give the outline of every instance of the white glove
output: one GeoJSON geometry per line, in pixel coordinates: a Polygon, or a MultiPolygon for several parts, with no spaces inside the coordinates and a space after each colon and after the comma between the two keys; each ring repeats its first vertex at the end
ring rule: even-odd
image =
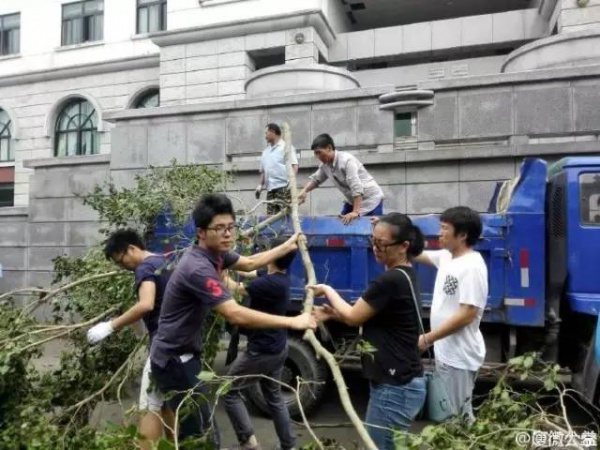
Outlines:
{"type": "Polygon", "coordinates": [[[97,324],[88,330],[87,335],[88,342],[91,344],[96,344],[104,339],[114,332],[114,329],[110,321],[106,321],[97,324]]]}

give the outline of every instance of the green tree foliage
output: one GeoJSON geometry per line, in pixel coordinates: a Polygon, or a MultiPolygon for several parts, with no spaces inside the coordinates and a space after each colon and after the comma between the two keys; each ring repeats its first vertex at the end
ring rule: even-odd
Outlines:
{"type": "MultiPolygon", "coordinates": [[[[28,306],[24,308],[16,306],[23,298],[5,297],[0,304],[0,450],[45,449],[111,450],[132,449],[137,427],[111,425],[101,431],[90,424],[90,417],[99,402],[120,402],[128,378],[139,377],[145,344],[137,338],[131,329],[125,329],[94,346],[87,344],[86,331],[92,324],[123,312],[136,301],[132,273],[120,270],[105,258],[99,245],[91,248],[81,257],[59,257],[54,260],[55,275],[52,289],[70,284],[74,286],[51,296],[42,294],[37,298],[27,297],[28,306]],[[57,367],[49,370],[41,368],[33,362],[40,356],[46,343],[58,339],[64,349],[57,367]],[[40,307],[51,311],[51,317],[44,321],[35,318],[40,307]],[[88,280],[97,274],[99,279],[88,280]]],[[[118,227],[133,226],[143,235],[152,230],[157,213],[168,210],[174,229],[178,229],[189,220],[191,210],[200,195],[224,189],[230,178],[226,173],[203,166],[186,165],[178,166],[174,160],[169,168],[149,168],[146,174],[136,176],[132,188],[119,188],[112,182],[96,187],[91,193],[80,195],[82,202],[98,212],[101,222],[101,232],[106,235],[118,227]]],[[[214,331],[206,334],[207,362],[216,355],[220,326],[213,317],[207,326],[214,331]]],[[[175,448],[165,440],[159,444],[161,449],[175,448]]]]}

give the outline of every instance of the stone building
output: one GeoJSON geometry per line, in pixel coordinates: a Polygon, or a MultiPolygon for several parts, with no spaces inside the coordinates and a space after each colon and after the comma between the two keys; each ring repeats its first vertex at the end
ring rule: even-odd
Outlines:
{"type": "MultiPolygon", "coordinates": [[[[339,148],[357,153],[387,193],[386,209],[416,214],[438,212],[451,205],[465,204],[485,212],[496,181],[513,177],[522,157],[534,155],[553,160],[568,154],[596,153],[600,148],[600,0],[427,0],[44,0],[3,0],[0,4],[0,248],[0,292],[27,285],[43,285],[51,278],[51,259],[58,254],[77,254],[96,239],[96,216],[73,196],[109,178],[124,186],[149,165],[166,165],[173,157],[182,162],[208,164],[236,170],[239,197],[250,204],[257,181],[257,158],[264,145],[265,123],[287,121],[292,125],[295,146],[301,153],[301,182],[317,166],[309,148],[312,138],[323,131],[332,134],[339,148]]],[[[307,214],[333,214],[339,211],[338,195],[330,185],[313,192],[302,210],[307,214]]]]}

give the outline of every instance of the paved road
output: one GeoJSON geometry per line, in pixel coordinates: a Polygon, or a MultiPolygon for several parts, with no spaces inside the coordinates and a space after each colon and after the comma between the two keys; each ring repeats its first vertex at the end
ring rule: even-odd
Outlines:
{"type": "MultiPolygon", "coordinates": [[[[318,437],[322,439],[326,438],[333,439],[347,449],[357,448],[359,440],[354,428],[349,425],[349,421],[340,403],[337,390],[333,384],[327,391],[322,405],[314,410],[308,417],[309,421],[317,426],[313,430],[318,437]],[[322,427],[317,425],[328,425],[328,427],[322,427]]],[[[368,400],[368,385],[359,373],[348,372],[346,378],[350,396],[359,416],[364,419],[368,400]]],[[[265,418],[258,412],[252,411],[256,434],[264,450],[277,449],[278,441],[271,421],[265,418]]],[[[217,411],[217,419],[222,435],[223,446],[230,447],[236,445],[236,439],[228,419],[222,406],[218,406],[217,411]]],[[[313,441],[303,426],[295,426],[300,445],[307,444],[313,441]]],[[[225,373],[224,362],[224,355],[220,354],[215,363],[215,370],[219,373],[225,373]]],[[[418,433],[428,422],[418,422],[414,424],[413,431],[418,433]]]]}
{"type": "MultiPolygon", "coordinates": [[[[346,449],[358,449],[358,436],[352,427],[348,425],[348,419],[341,406],[335,386],[332,385],[326,392],[323,402],[309,417],[310,422],[317,425],[314,430],[320,439],[328,438],[333,439],[346,449]],[[330,425],[327,427],[319,427],[319,425],[330,425]]],[[[92,419],[93,423],[102,424],[106,419],[118,423],[123,421],[125,411],[132,406],[139,391],[139,386],[136,382],[130,389],[132,397],[124,402],[123,409],[119,405],[103,404],[98,407],[92,419]]],[[[364,418],[368,399],[368,384],[355,372],[346,372],[346,378],[350,396],[359,416],[364,418]]],[[[278,443],[271,420],[265,418],[255,411],[252,411],[255,430],[263,449],[268,450],[276,448],[278,443]]],[[[230,448],[236,446],[236,439],[223,407],[219,405],[216,411],[217,422],[221,431],[223,447],[230,448]]],[[[37,362],[39,367],[51,367],[57,365],[60,351],[65,348],[55,343],[45,349],[43,358],[37,362]]],[[[582,425],[586,424],[585,429],[589,429],[590,418],[568,405],[573,424],[582,425]]],[[[477,384],[475,395],[480,398],[494,385],[487,381],[480,380],[477,384]]],[[[311,439],[307,431],[301,426],[294,427],[301,445],[310,443],[311,439]]],[[[215,363],[216,372],[223,375],[226,371],[224,365],[225,354],[221,352],[215,363]]],[[[411,429],[412,433],[418,433],[429,422],[421,421],[416,421],[411,429]]]]}
{"type": "MultiPolygon", "coordinates": [[[[317,436],[322,439],[328,438],[333,439],[339,444],[348,450],[358,448],[359,439],[353,427],[349,426],[349,421],[340,403],[337,391],[334,385],[327,391],[322,404],[311,413],[308,418],[311,423],[316,425],[314,429],[317,436]]],[[[350,395],[359,416],[364,419],[368,398],[368,386],[358,373],[349,372],[346,377],[350,395]]],[[[263,450],[277,449],[278,442],[272,422],[256,411],[251,408],[250,410],[255,427],[255,431],[263,450]]],[[[128,409],[134,403],[135,399],[129,399],[124,402],[124,409],[114,404],[104,404],[98,407],[92,419],[94,423],[100,424],[107,420],[119,423],[123,421],[123,411],[128,409]]],[[[232,448],[238,444],[227,416],[222,405],[218,405],[216,411],[216,419],[222,436],[222,448],[232,448]]],[[[313,441],[302,425],[294,426],[300,444],[304,445],[313,441]]],[[[221,353],[215,362],[215,371],[220,374],[227,373],[224,364],[225,354],[221,353]]],[[[428,423],[422,421],[414,424],[412,431],[417,433],[428,423]]],[[[52,354],[45,358],[45,366],[51,365],[53,361],[52,354]]],[[[138,387],[137,383],[130,388],[131,394],[136,395],[138,387]]]]}

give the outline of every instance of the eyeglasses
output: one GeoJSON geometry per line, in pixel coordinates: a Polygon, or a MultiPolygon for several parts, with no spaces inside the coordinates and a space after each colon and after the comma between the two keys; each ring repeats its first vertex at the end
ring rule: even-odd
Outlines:
{"type": "Polygon", "coordinates": [[[400,244],[403,242],[394,241],[390,243],[388,243],[379,239],[377,239],[370,237],[372,238],[369,238],[370,245],[380,251],[385,251],[388,247],[393,246],[395,246],[400,244]]]}
{"type": "Polygon", "coordinates": [[[238,225],[234,224],[229,224],[231,225],[218,225],[214,227],[208,227],[205,229],[215,231],[217,234],[222,236],[226,234],[226,232],[231,233],[229,234],[234,234],[236,233],[238,229],[238,225]]]}

